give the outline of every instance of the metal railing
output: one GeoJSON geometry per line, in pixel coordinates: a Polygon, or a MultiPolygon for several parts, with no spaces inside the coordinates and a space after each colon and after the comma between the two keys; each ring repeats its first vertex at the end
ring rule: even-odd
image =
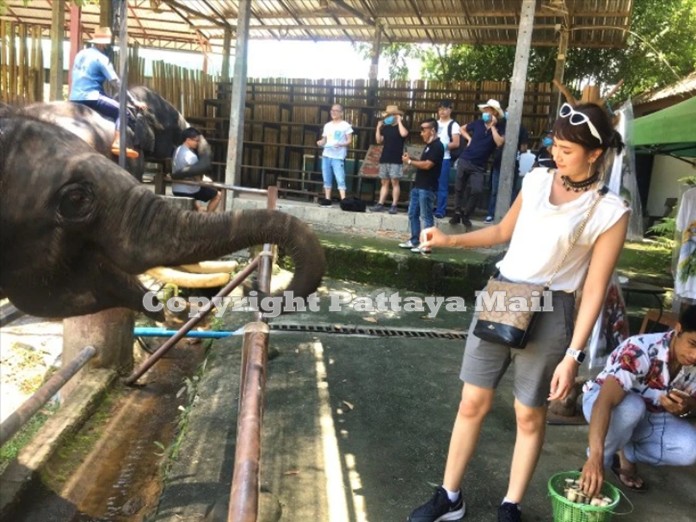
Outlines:
{"type": "MultiPolygon", "coordinates": [[[[228,522],[256,522],[258,514],[261,433],[265,387],[269,328],[262,313],[258,310],[255,315],[257,322],[246,324],[242,350],[240,391],[235,460],[228,513],[228,522]]],[[[259,290],[264,293],[269,293],[272,268],[272,248],[270,244],[265,244],[262,253],[254,259],[224,287],[214,297],[224,298],[257,269],[259,290]]],[[[215,299],[211,299],[170,338],[166,341],[129,376],[125,380],[125,384],[132,385],[168,351],[207,315],[212,311],[215,299]]],[[[277,187],[271,187],[267,190],[251,189],[214,183],[189,182],[191,184],[206,185],[225,190],[253,193],[267,193],[267,209],[275,209],[277,200],[277,187]]]]}

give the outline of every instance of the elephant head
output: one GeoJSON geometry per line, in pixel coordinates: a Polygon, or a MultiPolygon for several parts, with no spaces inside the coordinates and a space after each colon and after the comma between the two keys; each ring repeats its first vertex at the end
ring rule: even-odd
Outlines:
{"type": "Polygon", "coordinates": [[[324,253],[314,233],[298,219],[278,211],[252,210],[212,214],[184,211],[152,193],[114,163],[63,128],[16,113],[0,116],[0,290],[21,310],[37,316],[62,317],[92,313],[111,307],[126,307],[144,312],[144,289],[135,275],[155,266],[184,264],[215,258],[256,244],[277,243],[292,259],[296,271],[288,290],[296,296],[307,296],[319,286],[325,267],[324,253]]]}

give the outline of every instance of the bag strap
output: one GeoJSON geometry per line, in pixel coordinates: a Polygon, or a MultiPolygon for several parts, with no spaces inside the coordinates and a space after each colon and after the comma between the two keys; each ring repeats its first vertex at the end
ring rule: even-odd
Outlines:
{"type": "Polygon", "coordinates": [[[585,227],[601,199],[609,191],[608,186],[604,185],[597,191],[598,195],[594,200],[590,208],[589,208],[582,221],[576,230],[566,251],[561,259],[557,264],[545,287],[550,288],[552,282],[558,272],[577,242],[585,227]]]}

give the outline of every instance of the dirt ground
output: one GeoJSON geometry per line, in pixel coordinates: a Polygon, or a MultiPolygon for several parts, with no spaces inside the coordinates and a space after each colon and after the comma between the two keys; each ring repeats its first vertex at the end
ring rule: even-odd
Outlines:
{"type": "Polygon", "coordinates": [[[63,329],[62,320],[54,321],[27,316],[23,316],[0,329],[0,390],[2,397],[0,404],[0,422],[9,415],[28,398],[41,384],[46,374],[59,365],[62,348],[62,337],[63,329]]]}

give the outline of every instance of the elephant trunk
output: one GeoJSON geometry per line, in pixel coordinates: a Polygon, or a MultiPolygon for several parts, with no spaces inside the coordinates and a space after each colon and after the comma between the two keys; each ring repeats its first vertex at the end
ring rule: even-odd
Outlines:
{"type": "Polygon", "coordinates": [[[305,297],[315,291],[322,279],[325,269],[325,256],[317,237],[307,225],[293,216],[278,211],[260,210],[246,210],[212,214],[181,210],[163,198],[157,197],[141,186],[132,191],[121,209],[125,210],[116,234],[120,235],[117,251],[112,254],[116,264],[128,273],[138,274],[156,266],[171,266],[209,260],[252,246],[266,243],[277,244],[283,253],[289,255],[294,265],[294,278],[286,290],[292,291],[294,296],[305,297]]]}

